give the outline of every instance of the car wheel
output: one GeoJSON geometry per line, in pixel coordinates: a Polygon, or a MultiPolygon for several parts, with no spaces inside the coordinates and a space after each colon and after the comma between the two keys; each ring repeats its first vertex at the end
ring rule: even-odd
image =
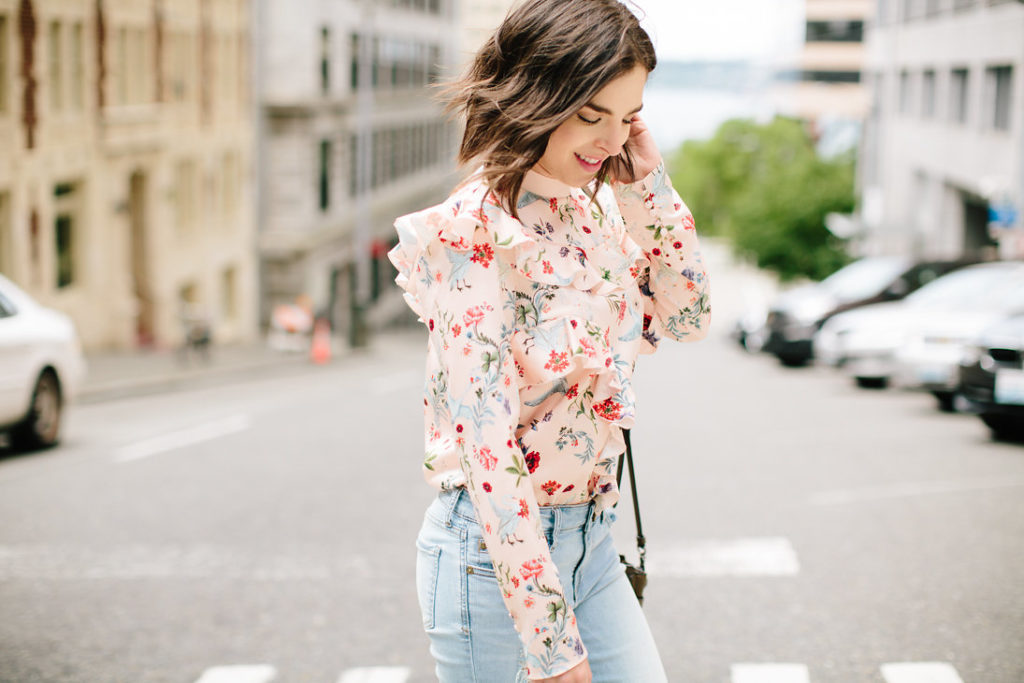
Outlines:
{"type": "Polygon", "coordinates": [[[939,391],[933,391],[932,393],[936,400],[940,411],[945,412],[955,412],[955,392],[939,391]]]}
{"type": "Polygon", "coordinates": [[[980,415],[982,420],[990,429],[994,438],[998,440],[1010,440],[1014,441],[1024,439],[1024,428],[1019,419],[1008,415],[983,414],[980,415]]]}
{"type": "Polygon", "coordinates": [[[62,400],[59,383],[56,374],[51,370],[45,370],[39,377],[34,388],[29,412],[25,420],[14,428],[11,433],[11,445],[20,450],[33,450],[51,447],[58,442],[62,412],[62,400]]]}
{"type": "Polygon", "coordinates": [[[855,380],[858,387],[864,389],[885,389],[888,385],[888,378],[884,377],[855,377],[855,380]]]}

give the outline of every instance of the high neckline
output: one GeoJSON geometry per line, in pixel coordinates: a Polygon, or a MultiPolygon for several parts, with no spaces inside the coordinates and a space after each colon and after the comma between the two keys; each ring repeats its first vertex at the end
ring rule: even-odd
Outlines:
{"type": "Polygon", "coordinates": [[[579,191],[580,188],[575,188],[559,180],[544,175],[535,170],[531,169],[525,174],[522,187],[523,191],[530,192],[546,199],[566,197],[570,196],[575,192],[579,191]]]}

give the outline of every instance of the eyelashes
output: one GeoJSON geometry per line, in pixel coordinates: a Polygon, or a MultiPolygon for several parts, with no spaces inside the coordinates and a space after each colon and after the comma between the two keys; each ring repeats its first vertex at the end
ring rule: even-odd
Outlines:
{"type": "MultiPolygon", "coordinates": [[[[601,118],[591,119],[587,118],[582,114],[578,113],[577,116],[580,120],[588,125],[594,125],[600,122],[601,118]]],[[[623,123],[627,125],[632,125],[636,120],[635,118],[631,118],[623,121],[623,123]]]]}

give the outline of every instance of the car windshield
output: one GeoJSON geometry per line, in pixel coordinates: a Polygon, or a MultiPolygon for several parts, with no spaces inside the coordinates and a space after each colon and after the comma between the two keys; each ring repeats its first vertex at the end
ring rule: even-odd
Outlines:
{"type": "Polygon", "coordinates": [[[971,267],[953,272],[937,279],[907,297],[906,301],[909,306],[934,307],[932,306],[957,307],[969,306],[983,310],[1011,310],[1024,305],[1024,267],[997,264],[971,267]]]}
{"type": "Polygon", "coordinates": [[[903,258],[878,257],[861,259],[850,264],[831,275],[821,282],[822,287],[841,301],[851,301],[867,298],[878,294],[893,282],[909,266],[903,258]]]}

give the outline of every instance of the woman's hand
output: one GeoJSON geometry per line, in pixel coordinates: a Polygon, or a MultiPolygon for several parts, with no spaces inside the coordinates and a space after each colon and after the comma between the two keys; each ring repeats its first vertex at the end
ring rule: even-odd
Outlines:
{"type": "Polygon", "coordinates": [[[625,165],[620,160],[616,159],[611,168],[610,176],[612,180],[623,183],[631,183],[641,180],[651,173],[662,161],[662,157],[653,137],[646,124],[638,115],[632,123],[626,145],[632,153],[634,165],[634,174],[630,178],[625,165]]]}
{"type": "Polygon", "coordinates": [[[589,665],[588,660],[584,659],[581,663],[561,675],[546,679],[542,679],[542,683],[591,683],[592,679],[592,674],[589,665]]]}

